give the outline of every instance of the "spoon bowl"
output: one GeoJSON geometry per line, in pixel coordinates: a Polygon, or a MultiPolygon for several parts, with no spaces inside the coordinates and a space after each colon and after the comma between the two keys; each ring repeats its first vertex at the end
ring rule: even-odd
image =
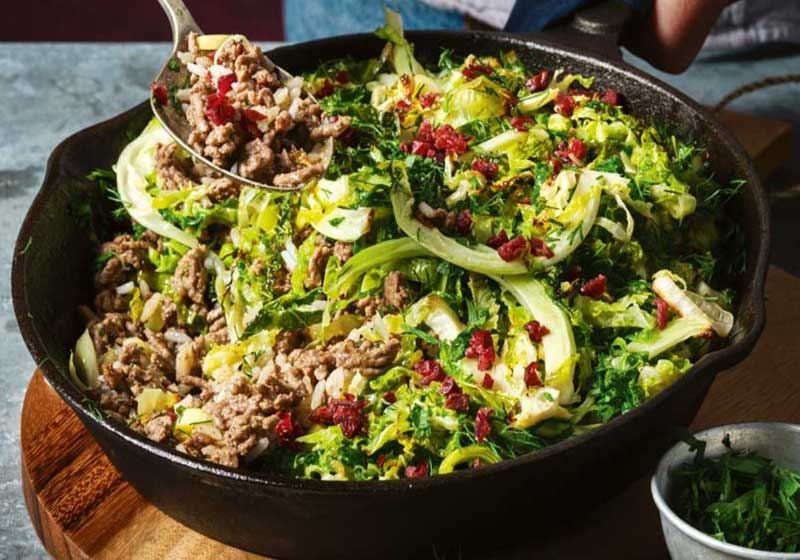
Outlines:
{"type": "MultiPolygon", "coordinates": [[[[188,35],[193,32],[202,35],[201,30],[182,0],[158,0],[170,22],[173,34],[173,48],[169,58],[155,78],[153,83],[165,88],[169,92],[167,102],[163,104],[152,91],[150,101],[152,112],[167,132],[177,144],[195,159],[225,177],[241,184],[278,192],[298,192],[304,188],[305,184],[286,186],[272,185],[248,178],[215,164],[191,146],[188,140],[192,130],[179,104],[172,93],[189,86],[190,73],[185,65],[178,63],[177,52],[188,50],[188,35]]],[[[269,69],[273,70],[284,84],[294,77],[271,61],[268,57],[264,56],[269,69]]],[[[333,149],[333,140],[329,138],[325,140],[323,163],[327,169],[333,149]]],[[[314,96],[304,88],[304,93],[316,103],[314,96]]]]}

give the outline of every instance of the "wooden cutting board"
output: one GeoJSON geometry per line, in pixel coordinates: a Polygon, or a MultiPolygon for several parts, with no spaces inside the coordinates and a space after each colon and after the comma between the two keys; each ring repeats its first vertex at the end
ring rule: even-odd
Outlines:
{"type": "MultiPolygon", "coordinates": [[[[77,558],[117,559],[122,558],[208,560],[258,559],[263,557],[220,544],[178,523],[144,500],[116,471],[74,414],[51,388],[39,371],[34,372],[24,401],[21,419],[21,475],[26,505],[35,528],[48,552],[57,560],[77,558]]],[[[800,280],[773,266],[767,282],[768,325],[752,355],[744,363],[718,376],[693,425],[693,429],[740,421],[767,420],[800,422],[800,377],[794,364],[800,361],[800,338],[795,331],[800,325],[800,280]]],[[[640,559],[668,558],[656,511],[649,496],[648,477],[634,483],[625,492],[592,511],[586,512],[550,535],[497,552],[494,558],[537,558],[584,559],[588,550],[596,559],[640,559]]],[[[728,114],[721,119],[740,136],[763,175],[773,171],[791,130],[784,123],[756,121],[753,117],[728,114]]],[[[469,551],[437,551],[438,558],[469,558],[469,551]]]]}

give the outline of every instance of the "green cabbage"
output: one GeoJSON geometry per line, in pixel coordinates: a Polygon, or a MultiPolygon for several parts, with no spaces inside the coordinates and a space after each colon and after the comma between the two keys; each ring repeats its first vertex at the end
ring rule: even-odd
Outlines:
{"type": "Polygon", "coordinates": [[[146,178],[155,168],[155,152],[158,144],[168,144],[174,141],[156,119],[152,119],[139,136],[124,148],[115,166],[118,191],[124,206],[132,219],[144,227],[166,238],[175,240],[187,246],[194,247],[198,244],[197,239],[165,220],[153,204],[153,199],[146,189],[148,183],[146,178]]]}

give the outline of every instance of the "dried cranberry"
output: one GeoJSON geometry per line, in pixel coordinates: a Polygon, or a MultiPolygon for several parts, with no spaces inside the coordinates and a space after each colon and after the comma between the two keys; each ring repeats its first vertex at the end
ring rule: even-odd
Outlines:
{"type": "Polygon", "coordinates": [[[436,102],[439,97],[439,93],[431,92],[433,93],[423,94],[419,98],[420,105],[424,108],[430,108],[436,102]]]}
{"type": "Polygon", "coordinates": [[[550,258],[554,256],[553,251],[549,247],[544,240],[540,238],[535,237],[530,239],[530,248],[531,252],[534,256],[539,257],[550,258]]]}
{"type": "Polygon", "coordinates": [[[425,359],[417,362],[414,367],[414,370],[421,375],[420,385],[425,386],[429,385],[433,381],[443,381],[445,377],[444,371],[438,361],[431,359],[425,359]]]}
{"type": "Polygon", "coordinates": [[[295,422],[292,416],[292,411],[279,413],[279,419],[275,427],[275,432],[281,445],[291,447],[295,446],[295,439],[303,434],[303,430],[301,426],[295,422]]]}
{"type": "Polygon", "coordinates": [[[153,96],[159,104],[164,105],[168,104],[168,91],[165,85],[160,83],[153,82],[151,85],[151,91],[153,96]]]}
{"type": "Polygon", "coordinates": [[[464,209],[457,214],[456,221],[456,228],[459,234],[463,236],[467,236],[472,228],[472,216],[470,210],[464,209]]]}
{"type": "Polygon", "coordinates": [[[493,72],[492,68],[486,65],[482,65],[476,62],[474,62],[462,70],[463,75],[467,78],[468,81],[472,80],[476,78],[482,74],[485,75],[491,75],[493,72]]]}
{"type": "Polygon", "coordinates": [[[482,382],[482,387],[488,389],[492,389],[494,384],[494,381],[492,377],[489,373],[485,373],[482,382]]]}
{"type": "Polygon", "coordinates": [[[379,454],[376,458],[376,465],[378,468],[382,468],[385,462],[385,455],[383,454],[379,454]]]}
{"type": "Polygon", "coordinates": [[[494,179],[498,172],[498,166],[496,163],[486,159],[479,158],[472,161],[471,169],[480,173],[489,181],[494,179]]]}
{"type": "Polygon", "coordinates": [[[408,111],[411,107],[411,105],[409,101],[405,99],[401,99],[396,102],[395,108],[399,111],[399,112],[404,113],[408,111]]]}
{"type": "Polygon", "coordinates": [[[400,148],[403,153],[410,154],[412,149],[411,143],[407,142],[404,142],[400,144],[400,148]]]}
{"type": "Polygon", "coordinates": [[[561,171],[562,166],[561,161],[555,158],[551,158],[549,161],[550,165],[551,165],[553,170],[553,174],[556,175],[561,171]]]}
{"type": "Polygon", "coordinates": [[[348,72],[344,70],[341,70],[336,74],[335,79],[339,84],[345,84],[349,82],[349,76],[348,72]]]}
{"type": "Polygon", "coordinates": [[[252,137],[260,137],[262,134],[258,127],[257,122],[266,118],[263,114],[255,110],[246,107],[242,112],[242,119],[241,123],[242,125],[252,137]]]}
{"type": "Polygon", "coordinates": [[[536,320],[532,320],[524,325],[524,327],[528,334],[531,341],[538,344],[542,342],[542,337],[550,333],[549,329],[541,324],[536,320]]]}
{"type": "Polygon", "coordinates": [[[459,133],[449,124],[445,124],[435,130],[435,147],[440,150],[448,154],[462,154],[468,151],[468,146],[467,137],[459,133]]]}
{"type": "Polygon", "coordinates": [[[456,393],[454,392],[447,395],[445,405],[446,408],[459,412],[465,412],[469,410],[469,397],[462,393],[456,393]]]}
{"type": "Polygon", "coordinates": [[[595,299],[600,299],[607,290],[607,279],[605,275],[599,274],[598,276],[584,283],[580,289],[580,293],[585,296],[595,299]]]}
{"type": "Polygon", "coordinates": [[[489,237],[485,244],[494,249],[500,249],[498,248],[509,241],[508,237],[505,231],[506,230],[502,230],[496,234],[489,237]]]}
{"type": "Polygon", "coordinates": [[[526,132],[533,121],[532,117],[526,116],[516,116],[511,118],[510,123],[513,128],[521,132],[526,132]]]}
{"type": "Polygon", "coordinates": [[[206,117],[214,124],[219,126],[231,121],[234,117],[236,112],[225,95],[218,94],[212,94],[207,97],[205,111],[206,117]]]}
{"type": "Polygon", "coordinates": [[[573,155],[579,159],[582,159],[586,157],[588,150],[586,144],[578,138],[570,138],[568,144],[567,150],[573,155]]]}
{"type": "Polygon", "coordinates": [[[319,100],[330,95],[334,92],[335,88],[333,84],[330,80],[326,79],[321,87],[316,90],[315,95],[319,100]]]}
{"type": "Polygon", "coordinates": [[[531,93],[534,93],[543,90],[549,84],[550,80],[550,72],[547,70],[541,70],[540,72],[532,76],[526,81],[525,86],[531,93]]]}
{"type": "Polygon", "coordinates": [[[475,437],[478,442],[483,442],[488,437],[491,432],[491,426],[489,419],[492,413],[492,409],[488,407],[482,407],[477,410],[475,421],[475,437]]]}
{"type": "Polygon", "coordinates": [[[383,396],[383,400],[391,404],[395,403],[397,400],[395,393],[392,391],[387,391],[383,396]]]}
{"type": "Polygon", "coordinates": [[[357,435],[364,432],[366,427],[366,419],[362,413],[363,408],[367,405],[365,400],[356,400],[354,396],[350,394],[346,394],[344,400],[334,400],[328,405],[333,407],[333,411],[332,418],[334,423],[340,426],[344,435],[351,439],[357,435]]]}
{"type": "Polygon", "coordinates": [[[435,141],[433,128],[431,123],[427,120],[423,120],[418,129],[416,137],[417,141],[425,142],[431,144],[435,141]]]}
{"type": "Polygon", "coordinates": [[[573,114],[575,107],[575,103],[573,99],[570,95],[560,92],[557,96],[554,102],[554,107],[556,112],[565,117],[569,117],[573,114]]]}
{"type": "Polygon", "coordinates": [[[461,393],[462,391],[453,377],[448,376],[443,380],[439,391],[442,395],[447,396],[453,394],[461,393]]]}
{"type": "Polygon", "coordinates": [[[669,308],[667,302],[660,298],[656,298],[655,302],[656,308],[656,313],[657,323],[659,330],[663,330],[667,326],[669,318],[669,308]]]}
{"type": "Polygon", "coordinates": [[[166,412],[167,417],[174,423],[177,419],[177,413],[173,410],[171,409],[166,412]]]}
{"type": "Polygon", "coordinates": [[[422,461],[417,465],[410,465],[406,467],[404,473],[406,478],[422,478],[428,476],[428,466],[427,462],[422,461]]]}
{"type": "Polygon", "coordinates": [[[218,77],[217,81],[217,90],[220,95],[224,95],[228,93],[232,88],[232,84],[236,81],[236,74],[232,73],[218,77]]]}
{"type": "Polygon", "coordinates": [[[611,89],[607,89],[601,97],[601,101],[609,105],[616,106],[620,106],[620,94],[615,90],[611,89]]]}
{"type": "Polygon", "coordinates": [[[411,153],[423,157],[433,157],[435,154],[435,149],[430,143],[414,140],[411,145],[411,153]]]}
{"type": "Polygon", "coordinates": [[[504,103],[504,113],[508,114],[518,105],[519,101],[518,97],[515,94],[511,93],[504,97],[503,105],[504,103]]]}
{"type": "Polygon", "coordinates": [[[516,260],[522,257],[527,252],[529,245],[528,241],[523,236],[518,236],[500,246],[497,250],[498,255],[505,261],[508,262],[516,260]]]}
{"type": "Polygon", "coordinates": [[[478,369],[482,371],[488,370],[492,365],[495,358],[495,354],[493,340],[490,333],[485,330],[476,330],[471,335],[465,354],[466,358],[478,358],[478,369]]]}
{"type": "Polygon", "coordinates": [[[331,425],[334,423],[333,418],[333,412],[332,408],[327,405],[323,405],[311,411],[310,418],[311,422],[318,424],[327,425],[331,425]]]}
{"type": "Polygon", "coordinates": [[[542,382],[538,374],[538,362],[531,362],[526,368],[524,374],[524,381],[526,386],[529,387],[541,386],[542,382]]]}

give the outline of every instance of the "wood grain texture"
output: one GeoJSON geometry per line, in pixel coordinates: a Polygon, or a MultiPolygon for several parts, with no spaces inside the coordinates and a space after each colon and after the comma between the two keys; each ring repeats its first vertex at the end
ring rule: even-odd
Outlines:
{"type": "MultiPolygon", "coordinates": [[[[149,504],[125,483],[78,420],[37,371],[33,376],[23,405],[21,433],[23,488],[32,521],[47,550],[57,559],[89,558],[108,559],[122,558],[207,560],[218,559],[240,560],[263,558],[212,541],[173,520],[149,504]]],[[[751,356],[739,366],[719,375],[692,426],[695,430],[726,423],[760,420],[800,422],[800,375],[795,364],[800,360],[800,338],[795,330],[800,322],[800,280],[773,266],[767,282],[768,322],[764,333],[751,356]]],[[[649,496],[649,478],[634,482],[625,492],[592,511],[584,514],[576,503],[576,518],[551,534],[498,552],[497,558],[585,558],[586,550],[594,550],[593,558],[667,558],[656,511],[649,496]]],[[[591,465],[587,465],[587,483],[591,483],[591,465]]],[[[468,557],[468,551],[457,551],[456,557],[468,557]]]]}

